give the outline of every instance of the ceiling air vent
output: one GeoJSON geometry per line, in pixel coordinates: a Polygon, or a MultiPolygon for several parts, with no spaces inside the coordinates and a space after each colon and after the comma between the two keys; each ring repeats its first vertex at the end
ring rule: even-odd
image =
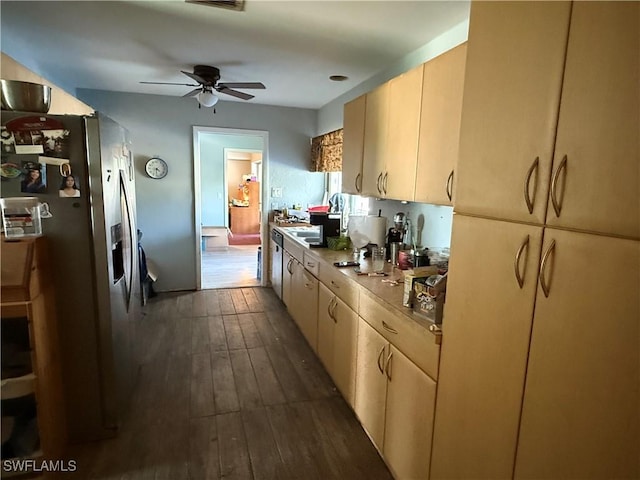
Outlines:
{"type": "Polygon", "coordinates": [[[185,0],[186,3],[190,3],[197,4],[214,7],[218,7],[233,10],[240,11],[244,11],[244,6],[245,0],[185,0]]]}

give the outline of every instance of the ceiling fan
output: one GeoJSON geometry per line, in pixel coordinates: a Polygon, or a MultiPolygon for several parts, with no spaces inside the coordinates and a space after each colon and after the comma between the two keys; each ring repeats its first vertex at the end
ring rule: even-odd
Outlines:
{"type": "Polygon", "coordinates": [[[195,65],[193,72],[180,71],[197,82],[197,84],[189,83],[155,82],[141,81],[142,84],[155,84],[178,85],[198,87],[182,96],[187,97],[197,96],[199,106],[212,107],[217,103],[218,98],[213,92],[214,90],[219,93],[230,95],[245,100],[250,100],[255,96],[235,90],[233,88],[252,89],[266,89],[263,83],[255,82],[218,83],[220,76],[220,70],[214,66],[195,65]]]}

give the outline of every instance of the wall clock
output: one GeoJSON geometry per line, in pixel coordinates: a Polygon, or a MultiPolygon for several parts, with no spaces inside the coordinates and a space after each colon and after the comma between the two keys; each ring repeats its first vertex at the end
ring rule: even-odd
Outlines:
{"type": "Polygon", "coordinates": [[[158,157],[152,157],[146,162],[145,167],[145,171],[147,175],[151,178],[155,179],[159,179],[163,178],[167,175],[168,171],[168,166],[166,162],[162,159],[158,157]]]}

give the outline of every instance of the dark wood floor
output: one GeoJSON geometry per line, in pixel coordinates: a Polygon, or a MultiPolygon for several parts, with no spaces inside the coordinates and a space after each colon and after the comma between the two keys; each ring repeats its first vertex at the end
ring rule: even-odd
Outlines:
{"type": "Polygon", "coordinates": [[[78,471],[69,479],[147,479],[152,480],[256,479],[392,479],[391,475],[350,409],[336,390],[330,378],[271,289],[256,287],[206,291],[184,294],[163,294],[153,299],[145,308],[145,315],[138,328],[140,363],[139,378],[130,411],[124,420],[119,436],[115,439],[75,448],[73,455],[78,463],[78,471]]]}

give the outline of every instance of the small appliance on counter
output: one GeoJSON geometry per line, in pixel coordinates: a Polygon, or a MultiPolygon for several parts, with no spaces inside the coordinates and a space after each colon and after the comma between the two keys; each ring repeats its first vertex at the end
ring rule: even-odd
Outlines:
{"type": "Polygon", "coordinates": [[[336,237],[340,235],[341,225],[341,220],[342,216],[341,213],[311,212],[310,215],[310,224],[319,226],[320,241],[315,243],[309,242],[310,247],[320,248],[323,247],[327,248],[327,237],[336,237]]]}

